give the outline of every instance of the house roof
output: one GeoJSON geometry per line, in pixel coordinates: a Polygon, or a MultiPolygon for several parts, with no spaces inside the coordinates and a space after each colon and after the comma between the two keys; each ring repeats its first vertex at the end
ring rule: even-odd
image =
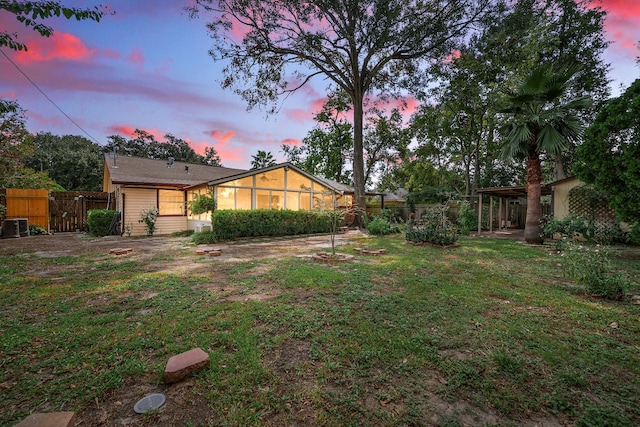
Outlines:
{"type": "MultiPolygon", "coordinates": [[[[476,192],[492,196],[504,197],[521,198],[527,198],[527,188],[526,184],[521,186],[496,187],[486,188],[480,188],[476,190],[476,192]]],[[[541,184],[541,195],[548,195],[552,194],[553,187],[558,184],[578,179],[574,175],[566,178],[545,184],[541,184]]]]}
{"type": "Polygon", "coordinates": [[[106,154],[105,159],[105,165],[108,169],[111,180],[114,184],[163,186],[182,188],[206,184],[209,181],[245,172],[244,170],[213,166],[180,162],[173,162],[170,168],[167,161],[127,156],[118,156],[115,161],[106,154]]]}

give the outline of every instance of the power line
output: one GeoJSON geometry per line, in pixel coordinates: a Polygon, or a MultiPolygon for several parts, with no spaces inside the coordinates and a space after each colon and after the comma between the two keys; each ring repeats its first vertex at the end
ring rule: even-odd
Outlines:
{"type": "Polygon", "coordinates": [[[0,53],[28,80],[53,106],[58,110],[70,121],[87,136],[98,144],[100,144],[98,140],[90,134],[83,128],[72,118],[65,112],[44,92],[24,71],[5,53],[3,49],[0,49],[0,53]]]}

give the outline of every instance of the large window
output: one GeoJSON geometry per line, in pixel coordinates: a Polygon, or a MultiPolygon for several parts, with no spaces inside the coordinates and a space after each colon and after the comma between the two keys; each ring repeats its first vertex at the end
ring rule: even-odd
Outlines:
{"type": "Polygon", "coordinates": [[[185,196],[183,191],[175,190],[158,190],[158,203],[159,215],[185,215],[185,196]]]}
{"type": "Polygon", "coordinates": [[[241,209],[245,210],[256,209],[285,209],[294,210],[333,209],[333,191],[322,185],[293,170],[282,167],[272,170],[259,173],[255,175],[226,182],[216,188],[217,209],[241,209]]]}
{"type": "Polygon", "coordinates": [[[217,187],[217,210],[231,210],[235,209],[235,195],[236,189],[227,187],[217,187]]]}

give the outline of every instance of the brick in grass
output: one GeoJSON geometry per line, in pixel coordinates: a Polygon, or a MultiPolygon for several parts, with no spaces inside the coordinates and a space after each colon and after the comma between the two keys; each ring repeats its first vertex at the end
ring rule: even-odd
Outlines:
{"type": "Polygon", "coordinates": [[[198,372],[208,366],[210,362],[209,355],[200,348],[195,348],[185,352],[174,356],[170,358],[165,368],[164,379],[165,383],[170,384],[179,382],[191,375],[198,372]]]}
{"type": "Polygon", "coordinates": [[[74,412],[56,412],[52,413],[34,413],[18,424],[14,427],[71,427],[75,426],[75,416],[74,412]]]}

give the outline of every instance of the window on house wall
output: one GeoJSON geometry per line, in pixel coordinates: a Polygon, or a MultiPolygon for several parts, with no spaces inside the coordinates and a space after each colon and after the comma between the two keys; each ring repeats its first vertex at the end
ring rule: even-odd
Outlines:
{"type": "Polygon", "coordinates": [[[311,180],[308,178],[294,171],[290,170],[287,173],[287,190],[296,190],[298,191],[303,190],[311,190],[311,180]]]}
{"type": "Polygon", "coordinates": [[[263,188],[284,189],[284,169],[282,168],[277,169],[262,173],[256,175],[256,188],[263,188]]]}
{"type": "Polygon", "coordinates": [[[251,210],[252,208],[251,195],[252,193],[251,189],[238,188],[236,191],[236,209],[241,210],[251,210]]]}
{"type": "Polygon", "coordinates": [[[158,190],[158,205],[159,215],[185,215],[185,205],[184,192],[179,190],[158,190]]]}
{"type": "Polygon", "coordinates": [[[227,187],[217,187],[216,191],[217,199],[217,210],[231,210],[235,209],[235,195],[236,189],[227,187]]]}
{"type": "Polygon", "coordinates": [[[300,192],[290,191],[289,190],[286,194],[286,209],[291,210],[300,210],[300,205],[299,207],[300,199],[300,192]]]}
{"type": "Polygon", "coordinates": [[[300,210],[307,210],[307,211],[311,209],[311,194],[309,193],[304,192],[300,193],[300,210]]]}

